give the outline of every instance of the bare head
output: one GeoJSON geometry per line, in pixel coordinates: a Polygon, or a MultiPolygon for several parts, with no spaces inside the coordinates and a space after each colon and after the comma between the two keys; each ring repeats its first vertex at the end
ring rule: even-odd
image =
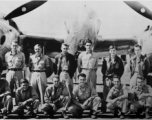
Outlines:
{"type": "Polygon", "coordinates": [[[109,52],[111,57],[114,58],[116,55],[116,47],[113,45],[112,44],[109,48],[109,52]]]}
{"type": "Polygon", "coordinates": [[[115,87],[118,88],[120,85],[121,84],[120,79],[118,76],[113,76],[113,82],[115,87]]]}
{"type": "Polygon", "coordinates": [[[52,79],[53,79],[53,83],[55,87],[58,87],[59,85],[59,76],[58,75],[54,75],[52,79]]]}
{"type": "Polygon", "coordinates": [[[136,56],[139,57],[141,56],[142,48],[140,45],[136,44],[134,47],[134,51],[136,56]]]}
{"type": "Polygon", "coordinates": [[[35,50],[36,55],[40,55],[42,51],[42,48],[40,44],[36,44],[34,47],[34,52],[35,50]]]}
{"type": "Polygon", "coordinates": [[[86,75],[84,73],[80,73],[78,76],[79,84],[80,86],[84,86],[86,81],[86,75]]]}
{"type": "Polygon", "coordinates": [[[18,46],[18,42],[15,40],[14,39],[11,43],[11,49],[13,52],[17,51],[18,46]]]}
{"type": "Polygon", "coordinates": [[[87,52],[91,52],[92,50],[92,41],[88,39],[87,41],[86,39],[85,46],[87,52]]]}
{"type": "Polygon", "coordinates": [[[21,82],[22,91],[23,90],[27,90],[29,85],[29,83],[27,79],[21,79],[20,83],[21,82]]]}
{"type": "Polygon", "coordinates": [[[112,82],[112,78],[110,77],[106,77],[105,80],[107,86],[111,86],[112,82]]]}
{"type": "Polygon", "coordinates": [[[139,75],[138,77],[137,75],[137,85],[139,88],[143,87],[144,83],[144,78],[143,77],[139,75]]]}
{"type": "Polygon", "coordinates": [[[61,47],[62,53],[66,54],[68,52],[69,46],[68,44],[64,43],[62,43],[61,47]]]}

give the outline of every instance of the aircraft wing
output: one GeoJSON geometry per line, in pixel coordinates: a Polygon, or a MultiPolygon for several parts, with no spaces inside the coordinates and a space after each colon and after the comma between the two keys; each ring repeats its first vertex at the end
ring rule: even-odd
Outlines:
{"type": "Polygon", "coordinates": [[[101,54],[98,56],[102,57],[110,55],[109,54],[109,46],[111,45],[115,45],[117,49],[117,54],[120,55],[124,55],[129,52],[127,51],[134,46],[134,45],[138,43],[137,42],[136,38],[106,38],[108,39],[104,38],[106,39],[98,40],[97,42],[94,49],[94,52],[99,53],[101,54]]]}
{"type": "Polygon", "coordinates": [[[37,36],[27,35],[23,35],[21,39],[21,44],[20,42],[21,46],[25,47],[22,49],[26,49],[26,52],[28,49],[28,53],[33,53],[34,45],[39,44],[41,44],[43,48],[43,53],[44,53],[50,57],[55,57],[55,55],[59,52],[61,52],[61,44],[63,41],[63,39],[61,39],[50,37],[43,37],[37,36]]]}
{"type": "MultiPolygon", "coordinates": [[[[53,58],[60,52],[61,52],[61,43],[65,42],[64,41],[64,39],[53,37],[46,37],[30,35],[23,35],[23,37],[21,41],[21,45],[23,45],[27,52],[28,49],[28,53],[34,53],[33,49],[35,44],[41,44],[43,47],[43,52],[50,57],[53,58]]],[[[109,46],[111,45],[115,45],[117,49],[117,54],[121,55],[125,55],[131,47],[132,48],[136,43],[137,45],[137,39],[135,38],[103,38],[105,39],[98,40],[94,48],[94,52],[102,54],[100,55],[103,56],[107,56],[109,55],[108,50],[109,52],[109,46]]],[[[85,48],[83,47],[80,48],[80,47],[79,46],[78,51],[85,51],[85,48]]]]}

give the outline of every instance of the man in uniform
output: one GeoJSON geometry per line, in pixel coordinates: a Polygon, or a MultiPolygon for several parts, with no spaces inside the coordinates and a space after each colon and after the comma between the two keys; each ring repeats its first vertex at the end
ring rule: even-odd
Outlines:
{"type": "Polygon", "coordinates": [[[45,95],[44,97],[45,103],[44,105],[43,103],[42,110],[46,116],[48,114],[51,116],[49,117],[53,117],[54,113],[59,109],[63,107],[62,114],[65,119],[68,119],[69,117],[66,113],[67,108],[66,108],[69,101],[69,95],[66,89],[64,89],[68,87],[65,87],[65,83],[64,85],[63,83],[59,81],[59,77],[58,75],[54,75],[53,78],[53,85],[48,86],[46,89],[45,95]]]}
{"type": "Polygon", "coordinates": [[[114,117],[117,117],[118,115],[118,109],[121,113],[120,117],[122,120],[125,116],[123,115],[127,112],[128,98],[128,91],[126,87],[126,86],[121,84],[120,79],[118,76],[114,76],[113,79],[114,86],[111,88],[108,94],[106,101],[108,102],[107,107],[113,114],[114,112],[114,117]]]}
{"type": "Polygon", "coordinates": [[[112,80],[113,82],[113,80],[112,76],[106,76],[104,81],[103,92],[103,97],[101,110],[102,112],[106,112],[107,108],[106,107],[107,104],[106,99],[109,92],[112,87],[114,86],[112,80]]]}
{"type": "Polygon", "coordinates": [[[130,84],[130,88],[134,87],[135,85],[136,87],[136,80],[138,75],[143,76],[146,80],[147,75],[149,71],[149,61],[145,58],[147,57],[145,57],[141,54],[142,48],[141,46],[136,44],[134,47],[135,57],[131,58],[130,62],[128,66],[130,69],[131,75],[130,84]]]}
{"type": "Polygon", "coordinates": [[[145,116],[148,120],[150,118],[149,113],[151,107],[152,109],[152,88],[148,85],[144,84],[144,78],[142,76],[138,75],[137,78],[137,85],[131,89],[131,93],[133,96],[133,98],[131,102],[130,109],[131,112],[136,112],[138,116],[139,115],[144,111],[145,112],[145,116]]]}
{"type": "Polygon", "coordinates": [[[11,95],[13,95],[13,90],[15,85],[15,89],[16,88],[20,87],[20,81],[23,77],[23,72],[22,72],[25,68],[25,58],[24,53],[21,52],[17,50],[18,46],[18,42],[16,41],[12,41],[11,46],[11,51],[7,52],[5,55],[5,60],[8,71],[6,75],[6,80],[8,81],[11,91],[11,95]]]}
{"type": "Polygon", "coordinates": [[[103,62],[102,68],[101,71],[103,75],[103,80],[105,77],[106,76],[112,76],[117,75],[120,79],[124,72],[124,66],[121,58],[117,56],[116,49],[116,47],[112,45],[109,47],[109,50],[110,56],[104,59],[103,62]]]}
{"type": "Polygon", "coordinates": [[[104,103],[102,110],[104,112],[106,111],[106,107],[104,107],[105,103],[106,103],[106,99],[110,89],[109,88],[106,84],[106,80],[107,76],[109,78],[113,78],[114,75],[117,75],[120,79],[123,74],[124,70],[124,66],[122,61],[121,58],[118,57],[116,51],[117,53],[116,48],[116,47],[112,45],[109,48],[109,52],[110,56],[104,59],[103,58],[103,63],[101,69],[101,71],[103,75],[103,94],[104,92],[103,97],[103,105],[104,103]]]}
{"type": "Polygon", "coordinates": [[[86,78],[87,82],[92,84],[95,89],[96,89],[96,80],[97,78],[96,71],[98,67],[98,60],[94,53],[93,54],[92,47],[92,41],[88,39],[85,44],[86,51],[81,53],[78,58],[78,70],[80,74],[81,72],[85,74],[86,76],[86,78]]]}
{"type": "Polygon", "coordinates": [[[40,103],[39,101],[39,97],[38,95],[32,86],[29,86],[29,83],[27,79],[21,79],[21,87],[19,87],[16,91],[16,95],[15,99],[17,104],[18,105],[14,107],[13,113],[18,113],[18,115],[22,117],[24,114],[24,109],[27,109],[28,110],[26,114],[26,115],[30,115],[31,113],[34,117],[38,118],[38,116],[36,115],[38,111],[39,103],[40,103]]]}
{"type": "Polygon", "coordinates": [[[73,99],[73,103],[75,103],[69,107],[68,110],[71,113],[75,116],[80,116],[78,117],[82,116],[82,114],[83,110],[88,109],[90,109],[91,114],[90,114],[92,119],[95,119],[96,117],[97,111],[99,106],[101,102],[101,100],[92,84],[93,83],[90,83],[86,82],[86,75],[83,73],[81,73],[78,75],[79,85],[74,88],[73,92],[75,99],[73,99]]]}
{"type": "Polygon", "coordinates": [[[10,113],[13,107],[11,93],[11,91],[7,81],[6,80],[1,78],[0,81],[0,108],[3,115],[3,118],[6,119],[8,114],[10,113]]]}
{"type": "Polygon", "coordinates": [[[72,79],[76,70],[76,66],[77,68],[75,58],[72,54],[68,53],[68,50],[69,46],[65,43],[64,42],[61,46],[61,48],[62,52],[58,55],[55,57],[54,72],[56,74],[60,76],[61,71],[62,71],[64,66],[68,66],[67,70],[68,68],[67,74],[70,74],[67,76],[69,76],[66,81],[66,85],[71,99],[72,97],[73,83],[72,79]]]}
{"type": "Polygon", "coordinates": [[[34,46],[35,54],[31,56],[30,55],[29,68],[31,72],[31,81],[30,81],[32,86],[38,94],[40,97],[41,104],[45,103],[44,102],[44,96],[45,90],[47,86],[47,83],[46,70],[49,66],[50,68],[49,62],[49,58],[45,55],[42,54],[42,47],[38,44],[37,44],[34,46]]]}

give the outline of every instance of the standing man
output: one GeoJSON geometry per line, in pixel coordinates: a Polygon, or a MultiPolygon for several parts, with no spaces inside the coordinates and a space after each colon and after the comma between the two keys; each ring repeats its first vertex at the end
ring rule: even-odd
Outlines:
{"type": "Polygon", "coordinates": [[[145,80],[149,71],[149,68],[150,64],[149,66],[149,61],[141,54],[142,48],[141,46],[136,44],[134,47],[135,56],[133,58],[132,57],[128,66],[130,67],[131,76],[130,83],[130,88],[134,88],[132,87],[136,86],[136,84],[137,80],[136,80],[138,75],[143,76],[145,80]]]}
{"type": "Polygon", "coordinates": [[[30,81],[32,86],[38,94],[40,96],[40,100],[43,105],[44,102],[44,96],[45,90],[47,86],[47,82],[46,73],[45,74],[47,67],[51,67],[49,65],[49,58],[45,55],[42,54],[42,47],[38,44],[37,43],[34,47],[35,54],[31,56],[30,55],[29,68],[31,72],[31,81],[30,81]]]}
{"type": "Polygon", "coordinates": [[[114,117],[117,117],[118,115],[118,109],[121,113],[120,117],[122,120],[125,116],[123,115],[127,112],[128,108],[127,110],[128,102],[128,91],[126,86],[121,84],[120,78],[118,76],[114,76],[113,79],[114,85],[110,90],[107,97],[106,101],[108,102],[107,107],[114,115],[114,117]]]}
{"type": "Polygon", "coordinates": [[[29,86],[29,83],[27,79],[22,79],[21,82],[21,87],[16,90],[16,94],[15,101],[16,99],[17,106],[14,107],[14,111],[12,112],[17,113],[18,113],[18,115],[22,117],[24,114],[24,109],[27,109],[28,111],[27,110],[26,115],[30,115],[31,113],[34,117],[38,118],[37,114],[39,105],[39,97],[35,90],[34,90],[32,86],[29,86]]]}
{"type": "MultiPolygon", "coordinates": [[[[103,105],[104,103],[103,107],[104,107],[106,100],[108,94],[110,89],[109,89],[107,84],[106,86],[106,78],[113,78],[114,75],[117,75],[120,79],[123,74],[124,70],[124,66],[121,58],[117,56],[117,54],[116,47],[112,45],[109,47],[109,54],[110,56],[104,59],[103,58],[103,63],[101,69],[101,71],[103,75],[103,94],[104,92],[103,96],[104,94],[103,99],[103,105]]],[[[105,109],[107,108],[103,108],[102,111],[104,110],[105,113],[105,109]]]]}
{"type": "MultiPolygon", "coordinates": [[[[67,66],[67,70],[68,69],[66,74],[70,74],[66,76],[69,76],[66,81],[66,84],[70,97],[72,97],[73,86],[73,82],[72,79],[76,70],[76,66],[77,68],[75,58],[72,54],[68,53],[68,51],[69,45],[68,45],[65,43],[64,42],[61,46],[61,48],[62,52],[58,55],[55,57],[54,72],[56,74],[60,76],[61,71],[62,71],[64,66],[67,66]]],[[[63,73],[62,75],[64,76],[65,74],[63,73]]]]}
{"type": "Polygon", "coordinates": [[[65,82],[64,81],[60,82],[59,80],[59,76],[58,75],[54,75],[53,78],[53,85],[47,87],[45,92],[44,101],[45,99],[45,104],[43,104],[42,109],[42,110],[46,116],[48,114],[51,116],[49,117],[53,117],[54,113],[59,109],[63,107],[64,107],[62,111],[62,114],[65,119],[68,119],[69,117],[66,113],[67,106],[69,99],[67,91],[65,88],[64,84],[61,82],[65,82]]]}
{"type": "Polygon", "coordinates": [[[95,119],[96,117],[98,108],[101,102],[100,96],[99,98],[98,95],[95,89],[92,85],[92,83],[90,83],[86,82],[86,75],[84,73],[80,73],[78,76],[79,84],[77,87],[76,85],[73,91],[74,97],[73,101],[74,105],[73,103],[69,108],[68,111],[73,114],[73,115],[78,117],[82,116],[82,114],[83,110],[90,109],[90,114],[92,119],[95,119]]]}
{"type": "Polygon", "coordinates": [[[133,96],[132,101],[130,107],[130,112],[136,112],[136,113],[139,117],[140,113],[145,112],[145,118],[148,119],[150,118],[149,113],[149,112],[152,107],[152,89],[149,85],[145,85],[144,82],[145,79],[142,76],[138,75],[137,78],[137,85],[135,86],[131,89],[131,93],[133,96]]]}
{"type": "Polygon", "coordinates": [[[117,56],[117,54],[116,47],[112,45],[109,47],[109,52],[110,56],[104,59],[106,60],[103,60],[103,63],[101,71],[103,75],[103,82],[105,77],[105,76],[109,76],[114,77],[112,76],[117,75],[120,79],[124,72],[124,66],[121,58],[117,56]]]}
{"type": "Polygon", "coordinates": [[[94,53],[93,54],[92,47],[92,41],[88,39],[85,44],[86,51],[81,53],[78,58],[78,69],[79,73],[84,73],[86,76],[86,80],[88,83],[92,83],[93,86],[96,90],[96,81],[97,77],[96,73],[98,66],[98,60],[94,53]]]}
{"type": "Polygon", "coordinates": [[[11,46],[11,51],[7,52],[5,55],[5,60],[8,71],[6,75],[6,80],[8,81],[11,91],[11,95],[13,95],[13,90],[15,85],[15,88],[19,88],[20,86],[20,81],[23,77],[23,73],[22,71],[24,70],[25,64],[25,58],[24,53],[21,52],[17,50],[18,46],[18,42],[16,41],[12,41],[11,46]]]}

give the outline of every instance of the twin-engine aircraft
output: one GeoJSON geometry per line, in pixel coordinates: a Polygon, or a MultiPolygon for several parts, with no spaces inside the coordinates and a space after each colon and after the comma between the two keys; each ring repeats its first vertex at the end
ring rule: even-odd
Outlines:
{"type": "MultiPolygon", "coordinates": [[[[108,49],[111,44],[113,44],[117,47],[118,53],[118,54],[125,55],[132,46],[137,43],[137,38],[131,37],[133,38],[119,38],[105,39],[98,35],[99,31],[100,31],[101,21],[97,16],[96,12],[85,5],[83,11],[81,12],[85,13],[79,17],[78,16],[69,28],[68,22],[65,22],[65,26],[67,31],[67,37],[62,39],[53,38],[49,37],[43,37],[23,34],[22,32],[17,25],[11,18],[18,17],[31,11],[45,3],[47,1],[31,1],[14,10],[7,15],[0,14],[0,19],[0,56],[4,61],[4,54],[10,50],[10,45],[12,40],[18,40],[20,46],[21,46],[22,50],[25,54],[26,58],[26,63],[28,64],[29,55],[31,55],[28,53],[33,53],[33,49],[34,45],[40,43],[43,47],[43,53],[53,58],[57,54],[60,52],[61,43],[65,42],[69,44],[69,52],[74,55],[77,51],[81,51],[85,50],[84,47],[85,40],[89,38],[93,42],[94,48],[93,46],[93,51],[97,53],[102,54],[102,56],[107,56],[108,54],[108,49]]],[[[124,2],[127,4],[132,7],[133,6],[131,6],[133,2],[124,2]]],[[[51,75],[53,70],[49,70],[50,72],[47,76],[51,75]]],[[[52,64],[51,60],[50,59],[50,64],[52,64]]],[[[142,6],[137,6],[140,7],[142,6]]]]}

